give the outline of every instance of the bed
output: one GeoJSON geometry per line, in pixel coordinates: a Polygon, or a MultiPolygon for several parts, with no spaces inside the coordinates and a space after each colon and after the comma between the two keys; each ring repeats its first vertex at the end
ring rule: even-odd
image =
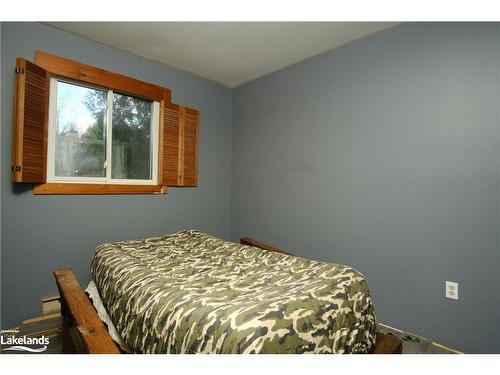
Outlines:
{"type": "Polygon", "coordinates": [[[110,319],[107,324],[100,318],[71,271],[67,269],[54,271],[61,295],[66,335],[63,343],[69,352],[105,353],[110,352],[159,353],[346,353],[401,352],[401,344],[396,338],[377,334],[373,304],[366,281],[362,274],[350,267],[300,258],[281,250],[248,238],[243,238],[240,244],[222,240],[195,230],[186,230],[169,235],[133,241],[124,241],[100,245],[95,251],[91,263],[92,278],[101,301],[110,319]],[[110,326],[123,339],[121,349],[111,337],[108,330],[110,326]]]}

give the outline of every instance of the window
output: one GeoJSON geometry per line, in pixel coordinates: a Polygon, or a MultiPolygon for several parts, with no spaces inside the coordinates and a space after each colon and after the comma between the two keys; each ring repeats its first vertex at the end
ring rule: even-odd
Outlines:
{"type": "Polygon", "coordinates": [[[49,102],[48,148],[47,169],[47,182],[56,182],[114,184],[157,184],[159,112],[159,102],[140,98],[121,93],[60,78],[51,78],[49,102]]]}
{"type": "Polygon", "coordinates": [[[145,194],[166,193],[167,186],[198,187],[198,160],[199,112],[195,109],[172,103],[170,89],[41,51],[35,51],[35,63],[20,57],[16,58],[13,142],[11,176],[13,182],[34,184],[33,194],[145,194]]]}

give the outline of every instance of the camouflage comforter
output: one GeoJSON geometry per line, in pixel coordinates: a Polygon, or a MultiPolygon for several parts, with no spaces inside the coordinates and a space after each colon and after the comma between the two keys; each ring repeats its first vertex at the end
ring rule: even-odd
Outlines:
{"type": "Polygon", "coordinates": [[[373,307],[366,281],[360,273],[349,267],[270,252],[221,240],[193,229],[161,237],[104,244],[96,248],[91,265],[92,275],[105,306],[116,328],[132,351],[138,353],[365,353],[373,347],[375,339],[375,319],[373,307]]]}

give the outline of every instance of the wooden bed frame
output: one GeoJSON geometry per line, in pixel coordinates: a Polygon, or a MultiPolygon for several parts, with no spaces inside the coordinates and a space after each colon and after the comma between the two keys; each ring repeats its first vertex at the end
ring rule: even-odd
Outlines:
{"type": "MultiPolygon", "coordinates": [[[[61,299],[61,313],[63,317],[63,353],[111,354],[119,354],[124,353],[111,337],[108,332],[107,327],[99,317],[92,303],[82,288],[71,268],[64,268],[53,271],[61,299]]],[[[402,354],[402,339],[378,332],[374,349],[371,354],[402,354]]],[[[245,237],[240,239],[241,244],[260,248],[265,250],[292,255],[288,252],[250,238],[245,237]]]]}

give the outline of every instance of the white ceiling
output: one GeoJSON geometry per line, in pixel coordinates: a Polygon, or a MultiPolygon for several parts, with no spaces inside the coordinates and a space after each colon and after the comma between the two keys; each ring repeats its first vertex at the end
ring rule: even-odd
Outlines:
{"type": "Polygon", "coordinates": [[[152,60],[170,65],[220,83],[229,87],[234,87],[349,42],[391,27],[398,24],[393,22],[164,22],[52,22],[50,25],[135,54],[152,60]]]}

